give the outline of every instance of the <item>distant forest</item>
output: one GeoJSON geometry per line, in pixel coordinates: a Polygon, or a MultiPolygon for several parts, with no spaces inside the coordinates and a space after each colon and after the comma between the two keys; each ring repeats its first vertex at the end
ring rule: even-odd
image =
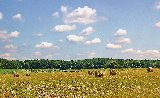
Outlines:
{"type": "Polygon", "coordinates": [[[17,60],[9,60],[1,58],[0,59],[0,69],[58,69],[62,70],[71,69],[90,69],[107,68],[145,68],[150,67],[159,68],[160,66],[160,60],[141,60],[125,59],[121,59],[103,58],[95,58],[91,59],[77,60],[72,60],[68,61],[62,60],[53,60],[43,59],[37,60],[39,59],[31,60],[27,60],[23,61],[17,60]]]}

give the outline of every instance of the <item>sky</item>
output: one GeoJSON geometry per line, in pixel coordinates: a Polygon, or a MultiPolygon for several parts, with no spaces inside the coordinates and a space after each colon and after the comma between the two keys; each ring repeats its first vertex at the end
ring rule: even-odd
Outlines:
{"type": "Polygon", "coordinates": [[[50,59],[71,60],[95,58],[135,59],[160,59],[160,0],[0,0],[0,58],[3,58],[11,60],[42,59],[50,59]]]}

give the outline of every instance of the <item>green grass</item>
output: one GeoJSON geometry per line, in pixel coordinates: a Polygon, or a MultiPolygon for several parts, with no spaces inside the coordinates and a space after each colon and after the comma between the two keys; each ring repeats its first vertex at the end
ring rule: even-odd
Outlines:
{"type": "Polygon", "coordinates": [[[30,72],[31,76],[25,76],[25,72],[21,72],[21,70],[18,71],[20,76],[21,77],[13,77],[13,74],[0,74],[0,98],[11,97],[9,98],[29,97],[33,98],[38,97],[46,98],[63,97],[73,98],[77,97],[92,98],[105,98],[112,97],[110,98],[120,97],[118,98],[130,97],[134,98],[136,97],[143,98],[147,98],[160,97],[160,69],[154,69],[154,72],[148,73],[147,74],[146,69],[121,69],[116,70],[118,75],[114,76],[110,76],[109,73],[109,69],[105,70],[104,69],[105,73],[104,77],[100,78],[98,77],[90,76],[87,74],[87,70],[85,70],[78,72],[59,72],[45,73],[47,72],[41,73],[31,73],[30,72]]]}
{"type": "Polygon", "coordinates": [[[15,71],[21,71],[17,69],[0,69],[0,74],[10,74],[14,72],[15,71]]]}

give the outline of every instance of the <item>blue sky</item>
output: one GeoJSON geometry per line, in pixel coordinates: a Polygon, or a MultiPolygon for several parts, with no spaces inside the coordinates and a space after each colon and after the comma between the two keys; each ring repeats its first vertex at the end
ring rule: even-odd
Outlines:
{"type": "Polygon", "coordinates": [[[159,41],[160,31],[160,0],[94,0],[0,0],[0,57],[8,59],[17,59],[21,60],[28,59],[62,59],[66,60],[75,59],[81,59],[98,57],[111,58],[115,58],[150,59],[160,59],[160,45],[159,41]]]}

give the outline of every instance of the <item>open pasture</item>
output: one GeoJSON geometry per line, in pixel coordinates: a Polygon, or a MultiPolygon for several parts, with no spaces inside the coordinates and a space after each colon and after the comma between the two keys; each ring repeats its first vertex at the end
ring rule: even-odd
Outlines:
{"type": "Polygon", "coordinates": [[[31,98],[97,98],[104,98],[113,97],[111,98],[119,97],[117,98],[132,97],[147,98],[160,97],[160,69],[152,69],[155,71],[147,73],[147,69],[136,69],[132,68],[130,69],[116,69],[117,74],[113,76],[109,74],[109,69],[102,69],[104,73],[104,77],[96,77],[93,75],[88,75],[88,70],[71,71],[67,71],[61,72],[62,71],[42,72],[34,73],[36,72],[30,72],[30,76],[26,76],[27,71],[18,70],[19,77],[14,77],[14,75],[12,74],[5,74],[1,73],[0,76],[0,98],[24,98],[22,97],[31,98]]]}

